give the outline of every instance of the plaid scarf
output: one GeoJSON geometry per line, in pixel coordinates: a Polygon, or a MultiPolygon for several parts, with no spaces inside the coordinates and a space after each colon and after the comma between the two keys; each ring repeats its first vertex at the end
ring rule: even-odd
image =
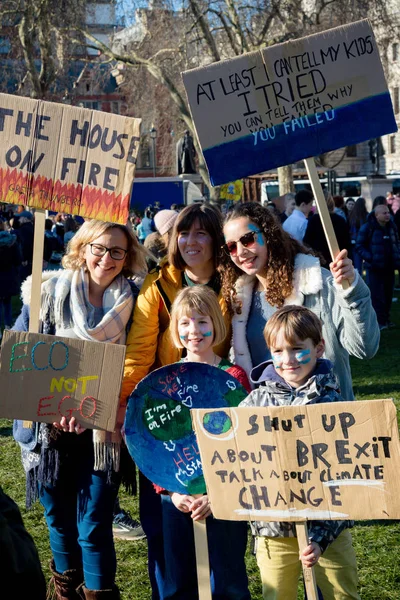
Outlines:
{"type": "Polygon", "coordinates": [[[119,275],[103,293],[103,307],[104,315],[101,321],[95,327],[91,328],[88,323],[88,315],[87,310],[89,302],[89,274],[82,268],[76,271],[66,270],[55,277],[48,280],[42,286],[41,309],[41,318],[43,322],[47,318],[55,324],[57,333],[67,328],[72,328],[76,336],[80,339],[91,341],[125,344],[126,336],[125,329],[133,309],[133,298],[131,288],[125,277],[119,275]],[[65,307],[66,300],[70,305],[65,307]]]}

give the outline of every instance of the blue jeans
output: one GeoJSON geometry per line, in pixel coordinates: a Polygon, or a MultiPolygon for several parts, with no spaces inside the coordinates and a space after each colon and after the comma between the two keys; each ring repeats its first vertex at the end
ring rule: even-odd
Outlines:
{"type": "Polygon", "coordinates": [[[394,285],[394,269],[379,270],[370,268],[368,272],[369,277],[368,284],[370,288],[372,305],[377,315],[377,318],[379,325],[386,325],[390,320],[390,312],[392,301],[394,285]]]}
{"type": "Polygon", "coordinates": [[[148,570],[152,591],[151,600],[164,600],[164,574],[165,570],[164,557],[163,534],[161,503],[161,499],[160,495],[156,493],[152,483],[139,471],[139,501],[140,521],[143,529],[146,534],[148,547],[148,570]]]}
{"type": "Polygon", "coordinates": [[[79,459],[69,460],[69,464],[63,465],[62,475],[54,486],[40,485],[39,490],[41,502],[45,510],[45,516],[50,535],[50,544],[57,572],[62,574],[65,570],[83,568],[85,586],[91,590],[103,590],[112,588],[115,580],[116,568],[116,558],[112,530],[112,525],[114,505],[119,486],[107,484],[106,474],[93,470],[93,455],[87,456],[83,454],[79,459]]]}
{"type": "MultiPolygon", "coordinates": [[[[213,600],[250,600],[245,562],[245,554],[247,542],[247,522],[239,522],[219,520],[209,516],[206,520],[211,578],[211,588],[213,600]]],[[[164,540],[164,550],[166,565],[165,600],[198,600],[198,592],[193,525],[190,515],[181,512],[174,505],[169,496],[162,495],[162,505],[164,540]]]]}

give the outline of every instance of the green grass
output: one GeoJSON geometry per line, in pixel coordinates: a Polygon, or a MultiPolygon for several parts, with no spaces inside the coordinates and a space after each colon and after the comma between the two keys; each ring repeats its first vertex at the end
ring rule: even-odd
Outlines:
{"type": "MultiPolygon", "coordinates": [[[[359,590],[362,600],[400,600],[400,522],[386,521],[358,522],[353,530],[353,538],[357,556],[360,586],[359,590]]],[[[382,332],[380,349],[376,357],[368,362],[355,359],[351,360],[355,392],[358,400],[392,397],[400,409],[400,296],[397,292],[398,302],[393,304],[392,319],[397,325],[397,329],[382,332]]],[[[4,489],[19,505],[27,528],[33,537],[39,552],[46,577],[50,576],[48,568],[50,553],[47,529],[44,523],[42,507],[37,503],[28,513],[24,508],[25,488],[24,475],[20,461],[19,450],[11,436],[11,422],[3,419],[0,423],[0,483],[4,489]]],[[[116,540],[116,546],[118,563],[117,582],[120,587],[122,600],[150,600],[150,588],[147,575],[147,560],[146,541],[130,542],[116,540]]],[[[254,557],[247,551],[247,563],[252,599],[261,600],[261,588],[257,566],[254,557]]],[[[138,504],[136,498],[128,497],[122,490],[120,496],[122,506],[138,519],[138,504]]],[[[18,304],[13,307],[17,314],[18,304]]],[[[299,599],[304,596],[299,591],[299,599]]]]}

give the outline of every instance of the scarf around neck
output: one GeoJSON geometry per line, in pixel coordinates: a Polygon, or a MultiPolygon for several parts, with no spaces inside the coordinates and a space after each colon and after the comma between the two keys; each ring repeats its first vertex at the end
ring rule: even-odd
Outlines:
{"type": "Polygon", "coordinates": [[[88,323],[89,291],[89,275],[82,267],[79,271],[65,270],[59,275],[48,280],[42,285],[41,316],[42,322],[48,316],[55,325],[56,331],[68,328],[72,328],[76,336],[82,340],[124,344],[126,337],[126,327],[133,309],[133,297],[131,288],[126,278],[120,275],[113,281],[104,292],[102,304],[104,315],[100,322],[94,327],[90,327],[88,323]],[[68,315],[67,322],[65,315],[68,315]]]}

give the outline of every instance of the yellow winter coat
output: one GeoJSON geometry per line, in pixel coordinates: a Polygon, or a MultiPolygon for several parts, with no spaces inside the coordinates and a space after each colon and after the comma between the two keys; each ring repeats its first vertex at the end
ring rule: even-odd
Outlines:
{"type": "MultiPolygon", "coordinates": [[[[124,372],[124,377],[121,390],[121,400],[124,401],[143,378],[154,369],[179,361],[183,351],[175,347],[170,336],[170,313],[166,306],[162,296],[164,293],[171,305],[182,286],[182,272],[164,261],[160,267],[147,275],[136,302],[134,313],[133,322],[127,338],[127,347],[124,372]]],[[[231,320],[225,303],[220,293],[219,301],[227,329],[227,335],[223,343],[214,348],[217,355],[223,357],[227,357],[230,349],[231,333],[231,320]]]]}

